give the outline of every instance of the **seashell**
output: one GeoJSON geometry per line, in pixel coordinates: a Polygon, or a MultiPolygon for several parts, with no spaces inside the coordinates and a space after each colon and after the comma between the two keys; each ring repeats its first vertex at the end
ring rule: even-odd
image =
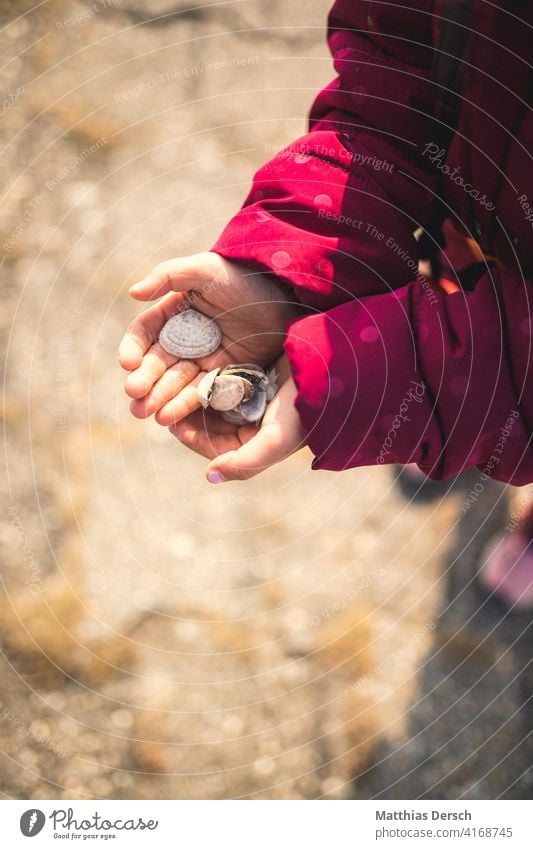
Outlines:
{"type": "Polygon", "coordinates": [[[209,403],[212,408],[218,411],[227,411],[235,409],[240,403],[249,398],[253,390],[253,385],[246,379],[236,375],[223,374],[214,381],[209,403]]]}
{"type": "Polygon", "coordinates": [[[215,368],[204,376],[199,383],[196,390],[200,402],[205,409],[209,406],[211,394],[214,382],[216,378],[220,373],[221,369],[219,368],[215,368]]]}
{"type": "Polygon", "coordinates": [[[202,406],[212,408],[221,412],[224,419],[235,424],[256,423],[261,419],[265,411],[267,403],[273,398],[277,390],[274,371],[268,374],[260,367],[252,364],[236,365],[232,364],[222,369],[215,369],[208,373],[200,382],[197,388],[198,396],[202,406]]]}
{"type": "Polygon", "coordinates": [[[222,337],[222,333],[216,321],[193,309],[187,309],[170,318],[165,324],[160,332],[159,339],[162,348],[171,355],[185,359],[197,359],[211,354],[219,347],[222,337]]]}
{"type": "Polygon", "coordinates": [[[229,411],[235,409],[243,401],[249,398],[254,389],[253,383],[243,375],[232,373],[229,367],[225,369],[216,368],[204,376],[197,387],[197,394],[201,403],[204,408],[209,406],[218,411],[229,411]]]}

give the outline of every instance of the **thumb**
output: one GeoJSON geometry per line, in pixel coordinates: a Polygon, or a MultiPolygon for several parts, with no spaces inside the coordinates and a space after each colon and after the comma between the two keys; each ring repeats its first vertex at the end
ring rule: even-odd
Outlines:
{"type": "Polygon", "coordinates": [[[238,449],[219,455],[207,467],[206,476],[210,483],[218,483],[233,480],[246,480],[258,474],[267,468],[283,459],[286,455],[281,430],[275,422],[263,426],[246,442],[238,449]]]}
{"type": "Polygon", "coordinates": [[[147,276],[130,287],[129,294],[137,300],[146,301],[153,300],[171,291],[185,292],[195,288],[200,288],[221,272],[220,258],[212,252],[203,252],[192,256],[176,258],[164,262],[156,266],[147,276]]]}

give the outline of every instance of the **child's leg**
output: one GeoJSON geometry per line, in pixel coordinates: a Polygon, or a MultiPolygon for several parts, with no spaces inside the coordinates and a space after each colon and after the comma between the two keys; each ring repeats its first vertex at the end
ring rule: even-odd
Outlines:
{"type": "Polygon", "coordinates": [[[532,504],[514,529],[492,540],[483,554],[480,580],[484,587],[510,606],[516,606],[521,608],[533,606],[533,506],[532,504]]]}
{"type": "Polygon", "coordinates": [[[421,471],[415,463],[403,466],[394,466],[395,483],[399,491],[406,501],[417,504],[428,503],[443,498],[450,493],[453,486],[453,479],[449,479],[442,481],[434,481],[429,478],[421,471]]]}

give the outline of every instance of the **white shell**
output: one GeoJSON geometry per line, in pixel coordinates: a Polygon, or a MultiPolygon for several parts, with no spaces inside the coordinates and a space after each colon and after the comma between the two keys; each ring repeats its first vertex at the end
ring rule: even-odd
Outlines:
{"type": "Polygon", "coordinates": [[[163,349],[171,355],[185,359],[197,359],[213,353],[219,346],[222,338],[222,334],[218,325],[214,320],[193,309],[189,309],[179,313],[168,320],[160,332],[159,341],[163,349]]]}
{"type": "Polygon", "coordinates": [[[266,399],[268,403],[274,398],[277,393],[279,388],[277,384],[278,376],[274,367],[268,371],[266,376],[268,381],[268,384],[266,388],[266,399]]]}
{"type": "Polygon", "coordinates": [[[259,422],[264,414],[267,404],[277,393],[276,376],[273,371],[266,373],[261,367],[251,364],[229,365],[222,369],[217,368],[205,375],[199,383],[197,389],[198,398],[204,408],[210,407],[221,412],[226,421],[239,425],[259,422]]]}
{"type": "Polygon", "coordinates": [[[212,408],[219,411],[225,411],[232,410],[238,406],[245,398],[249,396],[253,388],[251,384],[242,377],[231,375],[224,375],[215,379],[212,390],[209,403],[212,408]]]}
{"type": "Polygon", "coordinates": [[[197,386],[197,395],[204,409],[209,406],[218,411],[227,411],[235,409],[242,401],[248,399],[253,391],[253,384],[242,375],[228,373],[220,368],[216,368],[205,375],[197,386]]]}
{"type": "Polygon", "coordinates": [[[208,408],[213,384],[217,376],[220,372],[220,368],[216,368],[206,374],[199,383],[196,389],[198,398],[203,407],[208,408]]]}

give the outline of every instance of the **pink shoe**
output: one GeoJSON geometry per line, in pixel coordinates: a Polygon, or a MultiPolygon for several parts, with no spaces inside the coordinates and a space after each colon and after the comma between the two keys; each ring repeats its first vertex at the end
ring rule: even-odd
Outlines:
{"type": "Polygon", "coordinates": [[[533,540],[519,528],[510,533],[493,538],[488,544],[482,556],[482,566],[479,575],[479,580],[485,590],[491,593],[511,607],[524,608],[533,607],[533,540]]]}

